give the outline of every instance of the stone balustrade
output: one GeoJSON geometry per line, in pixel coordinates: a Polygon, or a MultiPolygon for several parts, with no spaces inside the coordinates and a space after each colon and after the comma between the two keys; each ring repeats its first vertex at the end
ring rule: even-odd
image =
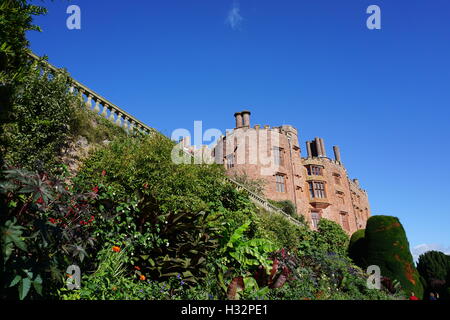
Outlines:
{"type": "MultiPolygon", "coordinates": [[[[149,134],[155,132],[155,130],[137,119],[120,108],[111,102],[74,79],[71,79],[71,82],[69,92],[77,96],[81,100],[85,107],[95,113],[108,119],[128,132],[131,132],[135,130],[149,134]]],[[[58,69],[49,63],[44,61],[45,64],[51,72],[58,72],[58,69]]],[[[32,53],[30,53],[31,58],[35,60],[41,61],[40,58],[32,53]]]]}
{"type": "Polygon", "coordinates": [[[234,180],[230,178],[227,178],[228,181],[235,185],[237,190],[244,191],[248,194],[253,203],[254,203],[258,206],[270,212],[280,214],[282,215],[292,223],[297,225],[298,226],[303,226],[303,224],[289,215],[279,208],[273,205],[265,199],[254,193],[241,184],[234,180]]]}

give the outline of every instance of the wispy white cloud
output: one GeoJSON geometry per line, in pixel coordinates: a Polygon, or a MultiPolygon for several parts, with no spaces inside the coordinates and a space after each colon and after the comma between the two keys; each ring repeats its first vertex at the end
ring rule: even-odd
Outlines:
{"type": "Polygon", "coordinates": [[[234,30],[240,29],[241,24],[243,20],[243,17],[241,16],[239,4],[238,2],[234,2],[232,7],[228,13],[226,20],[226,23],[234,30]]]}
{"type": "Polygon", "coordinates": [[[444,253],[450,255],[450,246],[446,246],[441,244],[421,244],[412,248],[411,251],[412,254],[415,262],[417,262],[420,255],[426,252],[431,251],[439,251],[444,253]]]}

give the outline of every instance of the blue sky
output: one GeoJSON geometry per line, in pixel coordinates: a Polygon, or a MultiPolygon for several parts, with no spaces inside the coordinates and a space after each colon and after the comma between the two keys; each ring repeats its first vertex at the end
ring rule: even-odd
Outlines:
{"type": "Polygon", "coordinates": [[[343,160],[352,178],[358,177],[363,187],[368,190],[372,213],[398,216],[405,227],[412,248],[417,246],[416,252],[431,248],[450,252],[450,172],[449,168],[450,112],[450,2],[446,0],[370,0],[286,0],[274,1],[252,0],[204,0],[66,1],[44,2],[50,11],[47,16],[37,18],[35,22],[43,28],[43,33],[29,33],[32,51],[40,55],[47,54],[51,63],[68,69],[74,78],[85,84],[142,121],[168,135],[176,128],[193,129],[193,120],[202,120],[204,128],[226,129],[234,126],[233,112],[248,109],[252,111],[251,124],[272,125],[290,124],[298,128],[302,148],[306,140],[319,136],[325,139],[328,154],[332,155],[332,145],[340,145],[343,160]],[[69,30],[66,26],[66,9],[71,3],[81,7],[81,30],[69,30]],[[370,30],[366,27],[367,7],[375,4],[381,8],[381,30],[370,30]]]}

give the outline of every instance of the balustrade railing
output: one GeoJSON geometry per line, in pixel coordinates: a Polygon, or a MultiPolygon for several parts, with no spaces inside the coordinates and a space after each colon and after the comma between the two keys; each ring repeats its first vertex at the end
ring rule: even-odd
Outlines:
{"type": "MultiPolygon", "coordinates": [[[[146,133],[152,133],[156,130],[148,126],[123,110],[108,100],[71,77],[71,82],[69,92],[79,97],[86,108],[108,119],[128,132],[135,130],[146,133]]],[[[57,72],[59,68],[57,68],[46,61],[43,61],[46,66],[50,71],[57,72]]],[[[30,57],[35,60],[40,61],[42,59],[30,52],[30,57]]]]}
{"type": "Polygon", "coordinates": [[[270,212],[280,214],[282,215],[292,223],[297,225],[299,226],[303,226],[303,224],[289,215],[279,208],[273,205],[265,199],[251,191],[247,188],[241,184],[234,180],[228,177],[227,180],[236,186],[236,189],[241,191],[244,190],[249,196],[253,203],[254,203],[258,206],[270,212]]]}

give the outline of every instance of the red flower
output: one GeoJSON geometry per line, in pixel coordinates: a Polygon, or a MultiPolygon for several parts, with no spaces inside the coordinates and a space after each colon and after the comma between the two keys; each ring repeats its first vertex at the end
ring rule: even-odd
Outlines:
{"type": "Polygon", "coordinates": [[[135,266],[134,268],[139,271],[141,270],[139,266],[135,266]]]}
{"type": "Polygon", "coordinates": [[[36,203],[41,204],[45,203],[44,202],[43,198],[41,197],[37,199],[36,203]]]}
{"type": "Polygon", "coordinates": [[[146,183],[143,185],[144,189],[148,189],[148,185],[149,187],[148,183],[146,183]]]}
{"type": "Polygon", "coordinates": [[[56,220],[53,218],[49,218],[49,222],[53,224],[56,224],[56,220]]]}
{"type": "Polygon", "coordinates": [[[92,190],[94,193],[98,193],[99,189],[98,186],[94,186],[96,187],[92,188],[92,190]]]}
{"type": "Polygon", "coordinates": [[[105,176],[106,175],[106,171],[104,169],[102,172],[102,176],[105,176]]]}
{"type": "Polygon", "coordinates": [[[116,246],[113,246],[112,249],[114,252],[120,252],[121,251],[120,247],[116,246]]]}

